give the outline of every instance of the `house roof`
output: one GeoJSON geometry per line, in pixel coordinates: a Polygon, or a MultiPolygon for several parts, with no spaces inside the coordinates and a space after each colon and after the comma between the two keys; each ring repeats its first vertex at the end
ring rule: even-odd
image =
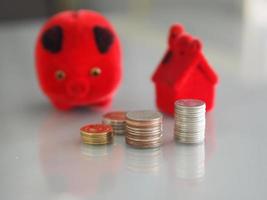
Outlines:
{"type": "Polygon", "coordinates": [[[190,77],[192,70],[197,70],[198,69],[201,74],[201,71],[210,82],[212,84],[217,84],[218,78],[215,72],[208,63],[206,59],[201,50],[201,44],[199,40],[194,38],[190,35],[184,32],[179,31],[179,34],[176,34],[174,39],[172,32],[175,29],[172,27],[178,27],[182,25],[175,25],[171,27],[169,35],[169,45],[167,53],[166,53],[154,74],[153,75],[152,80],[157,83],[166,84],[176,89],[182,86],[185,81],[190,77]]]}
{"type": "Polygon", "coordinates": [[[217,74],[212,68],[208,62],[203,54],[201,54],[201,65],[198,66],[203,73],[205,74],[207,79],[213,84],[217,84],[218,82],[218,76],[217,74]]]}
{"type": "Polygon", "coordinates": [[[183,85],[186,81],[190,77],[192,70],[197,70],[197,67],[200,73],[203,73],[207,80],[209,80],[211,84],[215,84],[218,82],[218,78],[216,73],[215,72],[208,63],[206,59],[202,53],[200,52],[191,60],[189,60],[185,63],[180,63],[175,59],[171,60],[173,56],[172,57],[172,52],[168,51],[164,57],[163,60],[153,75],[152,80],[156,83],[161,83],[166,84],[176,89],[177,89],[183,85]],[[169,62],[165,61],[169,60],[169,62]]]}

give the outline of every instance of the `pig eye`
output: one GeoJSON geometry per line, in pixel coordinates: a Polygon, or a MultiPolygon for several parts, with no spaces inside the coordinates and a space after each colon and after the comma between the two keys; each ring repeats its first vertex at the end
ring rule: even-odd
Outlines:
{"type": "Polygon", "coordinates": [[[55,73],[55,78],[58,80],[64,80],[66,76],[65,72],[61,70],[57,70],[55,73]]]}
{"type": "Polygon", "coordinates": [[[90,74],[90,75],[95,77],[100,75],[101,73],[101,69],[97,67],[95,67],[91,69],[90,74]]]}

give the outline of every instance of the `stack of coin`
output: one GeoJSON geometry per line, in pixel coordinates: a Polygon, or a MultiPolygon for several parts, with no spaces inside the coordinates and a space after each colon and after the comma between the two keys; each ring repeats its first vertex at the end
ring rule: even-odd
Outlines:
{"type": "Polygon", "coordinates": [[[108,144],[112,142],[113,140],[113,135],[112,128],[110,125],[98,124],[91,124],[85,126],[80,129],[80,133],[83,141],[83,143],[90,144],[98,145],[99,144],[108,144]]]}
{"type": "Polygon", "coordinates": [[[126,115],[126,142],[127,144],[137,148],[153,148],[158,147],[161,145],[162,135],[162,116],[159,112],[153,111],[135,111],[133,112],[128,112],[126,115]]]}
{"type": "Polygon", "coordinates": [[[180,99],[182,100],[177,100],[175,103],[175,126],[174,133],[177,140],[182,143],[199,143],[204,141],[205,135],[205,111],[206,105],[205,107],[205,102],[195,99],[180,99]]]}
{"type": "Polygon", "coordinates": [[[111,125],[113,129],[113,133],[117,135],[121,135],[125,134],[126,128],[126,113],[124,112],[112,112],[108,113],[103,116],[103,120],[102,120],[104,124],[106,124],[111,125]]]}

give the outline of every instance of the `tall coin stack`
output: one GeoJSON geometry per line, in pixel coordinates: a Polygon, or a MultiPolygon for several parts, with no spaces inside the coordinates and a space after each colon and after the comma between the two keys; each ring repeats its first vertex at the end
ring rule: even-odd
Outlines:
{"type": "Polygon", "coordinates": [[[177,100],[175,103],[175,124],[174,133],[177,140],[182,143],[200,143],[204,141],[205,137],[205,117],[206,107],[205,102],[195,99],[180,99],[182,100],[177,100]]]}
{"type": "Polygon", "coordinates": [[[113,129],[113,133],[117,135],[121,135],[125,134],[126,128],[126,114],[125,112],[121,112],[117,111],[119,112],[110,112],[104,115],[103,118],[102,122],[105,124],[111,125],[113,129]]]}
{"type": "Polygon", "coordinates": [[[128,112],[126,115],[126,143],[131,146],[138,148],[155,148],[160,146],[162,141],[162,116],[159,112],[153,111],[136,111],[132,112],[128,112]]]}
{"type": "Polygon", "coordinates": [[[103,144],[108,144],[112,142],[113,140],[113,135],[112,128],[110,125],[98,124],[89,124],[91,125],[87,125],[81,128],[80,131],[81,137],[83,141],[83,143],[88,144],[98,145],[103,144]]]}

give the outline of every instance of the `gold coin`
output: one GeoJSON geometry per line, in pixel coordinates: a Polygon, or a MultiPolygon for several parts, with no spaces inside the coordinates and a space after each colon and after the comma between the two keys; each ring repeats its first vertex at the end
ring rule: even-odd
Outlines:
{"type": "Polygon", "coordinates": [[[88,135],[96,135],[107,134],[108,132],[112,132],[112,126],[103,124],[88,124],[90,125],[83,126],[80,130],[81,133],[88,135]]]}
{"type": "Polygon", "coordinates": [[[80,130],[80,132],[83,142],[87,144],[107,144],[112,142],[113,140],[113,135],[112,128],[110,125],[98,124],[91,124],[89,125],[83,126],[80,130]]]}

